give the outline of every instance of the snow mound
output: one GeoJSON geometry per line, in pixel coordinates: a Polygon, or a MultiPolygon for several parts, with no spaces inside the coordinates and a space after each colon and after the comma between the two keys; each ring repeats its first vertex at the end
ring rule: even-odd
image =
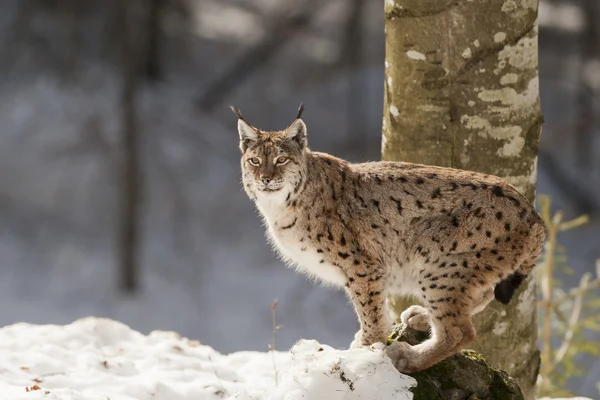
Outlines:
{"type": "Polygon", "coordinates": [[[285,400],[308,399],[312,400],[413,399],[409,389],[417,383],[414,379],[398,373],[381,347],[345,350],[337,350],[312,340],[301,340],[287,352],[240,352],[224,355],[196,341],[183,338],[175,332],[157,331],[144,335],[116,321],[91,317],[78,320],[66,326],[19,323],[0,329],[0,399],[13,400],[48,399],[75,400],[208,400],[227,399],[250,400],[285,400]],[[278,373],[276,386],[274,364],[278,373]]]}

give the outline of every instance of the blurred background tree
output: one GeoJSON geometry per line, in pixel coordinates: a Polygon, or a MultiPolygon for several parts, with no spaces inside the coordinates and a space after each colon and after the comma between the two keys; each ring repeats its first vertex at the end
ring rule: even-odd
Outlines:
{"type": "MultiPolygon", "coordinates": [[[[0,4],[0,124],[0,222],[0,322],[66,323],[89,314],[121,320],[139,330],[172,329],[228,352],[241,349],[266,350],[271,334],[271,316],[265,306],[278,297],[278,322],[287,327],[278,336],[278,347],[287,348],[300,337],[312,337],[337,347],[348,346],[358,325],[343,293],[317,287],[285,267],[272,255],[253,207],[241,191],[235,121],[226,105],[235,103],[252,123],[270,130],[284,127],[293,119],[299,100],[305,103],[311,147],[357,161],[380,159],[385,46],[383,5],[378,1],[310,0],[291,2],[265,0],[3,0],[0,4]],[[239,326],[245,326],[245,342],[239,342],[239,326]]],[[[587,213],[591,222],[562,236],[575,274],[563,278],[566,285],[575,286],[600,255],[598,246],[600,189],[598,122],[600,75],[596,1],[543,0],[539,15],[541,104],[545,120],[538,161],[538,192],[552,195],[554,206],[565,211],[566,219],[587,213]]],[[[589,364],[589,375],[573,378],[568,385],[593,397],[600,364],[585,357],[578,362],[589,364]]]]}

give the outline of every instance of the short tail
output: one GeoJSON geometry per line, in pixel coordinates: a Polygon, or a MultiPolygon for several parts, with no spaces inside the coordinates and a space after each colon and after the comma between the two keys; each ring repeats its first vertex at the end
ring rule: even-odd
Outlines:
{"type": "Polygon", "coordinates": [[[547,229],[540,217],[536,215],[539,219],[533,225],[528,236],[527,244],[525,246],[524,253],[528,256],[521,263],[514,273],[498,283],[494,290],[495,299],[501,303],[507,305],[511,300],[514,294],[535,266],[538,258],[542,250],[547,234],[547,229]]]}
{"type": "Polygon", "coordinates": [[[501,303],[507,305],[512,298],[515,292],[520,286],[526,277],[527,276],[520,273],[521,272],[516,272],[497,284],[494,290],[495,299],[501,303]]]}

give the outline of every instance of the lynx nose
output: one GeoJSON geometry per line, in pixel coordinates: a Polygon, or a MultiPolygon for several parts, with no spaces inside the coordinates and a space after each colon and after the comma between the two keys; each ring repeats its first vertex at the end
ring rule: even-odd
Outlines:
{"type": "Polygon", "coordinates": [[[267,177],[261,177],[261,181],[264,185],[268,185],[272,179],[267,177]]]}

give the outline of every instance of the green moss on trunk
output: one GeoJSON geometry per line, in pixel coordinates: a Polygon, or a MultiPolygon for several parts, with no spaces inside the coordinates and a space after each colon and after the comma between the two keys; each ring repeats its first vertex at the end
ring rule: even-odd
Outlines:
{"type": "MultiPolygon", "coordinates": [[[[465,350],[437,364],[426,370],[410,374],[408,374],[417,380],[417,385],[413,390],[414,400],[464,400],[468,399],[491,400],[524,400],[523,395],[515,380],[510,377],[507,373],[491,366],[480,354],[472,350],[465,350]]],[[[398,341],[405,341],[412,345],[418,344],[427,338],[427,334],[409,329],[400,324],[395,326],[389,338],[389,342],[398,341]]]]}

